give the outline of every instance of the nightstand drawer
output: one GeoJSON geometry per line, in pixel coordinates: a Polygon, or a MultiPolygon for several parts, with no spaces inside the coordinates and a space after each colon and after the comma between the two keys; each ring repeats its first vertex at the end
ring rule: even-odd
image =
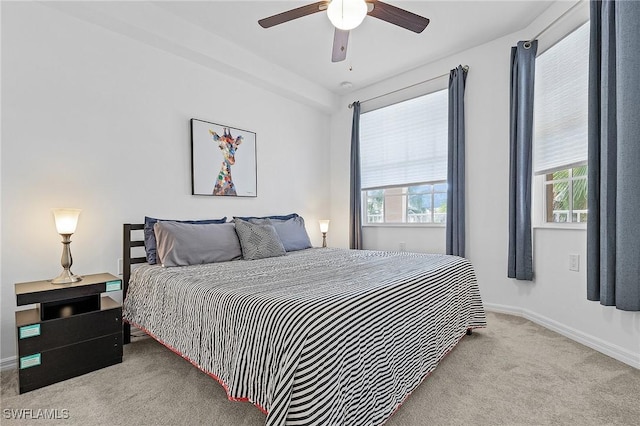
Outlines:
{"type": "Polygon", "coordinates": [[[120,329],[118,333],[71,345],[27,355],[22,355],[19,360],[19,381],[20,393],[25,392],[90,372],[102,368],[122,362],[122,334],[120,329]]]}
{"type": "Polygon", "coordinates": [[[122,331],[121,306],[108,297],[103,297],[101,303],[101,310],[60,318],[43,321],[39,321],[40,314],[37,309],[16,312],[16,324],[18,328],[18,352],[21,356],[44,351],[81,342],[99,337],[117,333],[122,331]]]}

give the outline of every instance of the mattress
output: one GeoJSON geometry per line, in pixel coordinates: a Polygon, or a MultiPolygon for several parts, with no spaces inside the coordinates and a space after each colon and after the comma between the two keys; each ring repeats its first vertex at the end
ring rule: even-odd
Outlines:
{"type": "Polygon", "coordinates": [[[245,260],[171,268],[149,265],[140,266],[132,274],[123,309],[125,320],[142,329],[222,383],[230,400],[250,401],[265,412],[267,425],[378,425],[383,423],[471,328],[485,327],[486,321],[473,267],[467,259],[444,255],[317,248],[289,253],[285,256],[251,261],[245,260]]]}

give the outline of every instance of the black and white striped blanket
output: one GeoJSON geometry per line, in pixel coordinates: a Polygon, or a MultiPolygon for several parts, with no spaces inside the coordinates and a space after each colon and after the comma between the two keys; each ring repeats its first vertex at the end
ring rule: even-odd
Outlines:
{"type": "Polygon", "coordinates": [[[307,249],[280,257],[250,261],[239,261],[173,268],[144,265],[133,272],[124,306],[124,316],[130,323],[143,329],[222,383],[230,400],[249,400],[267,413],[266,425],[381,425],[459,341],[468,329],[487,325],[473,268],[466,259],[453,256],[332,249],[307,249]]]}

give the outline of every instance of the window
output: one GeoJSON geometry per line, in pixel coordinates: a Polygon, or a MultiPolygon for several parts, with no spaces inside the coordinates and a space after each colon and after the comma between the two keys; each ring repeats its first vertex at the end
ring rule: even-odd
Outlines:
{"type": "Polygon", "coordinates": [[[550,173],[545,175],[545,218],[546,222],[551,222],[566,223],[570,222],[579,223],[586,223],[587,217],[587,166],[584,165],[573,168],[565,169],[550,173]]]}
{"type": "Polygon", "coordinates": [[[543,221],[554,223],[584,223],[587,218],[587,133],[589,26],[587,22],[539,56],[536,61],[535,103],[534,171],[543,193],[542,199],[543,221]]]}
{"type": "Polygon", "coordinates": [[[366,202],[365,223],[431,223],[442,224],[446,222],[447,204],[447,182],[432,183],[370,190],[364,191],[366,202]]]}
{"type": "Polygon", "coordinates": [[[366,207],[363,213],[363,224],[405,223],[444,224],[446,220],[448,113],[448,94],[446,89],[362,114],[360,122],[361,154],[361,180],[363,203],[366,207]]]}

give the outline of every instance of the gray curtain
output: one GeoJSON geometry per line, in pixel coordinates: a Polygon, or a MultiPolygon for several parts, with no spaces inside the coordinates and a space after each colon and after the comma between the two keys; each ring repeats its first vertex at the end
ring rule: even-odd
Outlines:
{"type": "Polygon", "coordinates": [[[465,256],[465,130],[464,107],[464,96],[467,72],[461,65],[450,71],[449,86],[448,138],[447,199],[446,244],[446,253],[463,257],[465,256]]]}
{"type": "Polygon", "coordinates": [[[531,216],[532,158],[533,117],[534,82],[535,70],[535,60],[537,49],[537,41],[528,42],[520,41],[511,51],[510,124],[510,177],[509,200],[509,241],[508,264],[508,277],[520,280],[533,280],[532,251],[531,216]]]}
{"type": "Polygon", "coordinates": [[[588,185],[587,272],[587,298],[623,310],[640,311],[640,227],[637,222],[640,209],[640,122],[638,112],[640,105],[640,82],[638,78],[640,67],[640,1],[591,1],[591,28],[589,82],[588,185]]]}
{"type": "Polygon", "coordinates": [[[351,137],[351,165],[350,188],[350,234],[349,241],[351,249],[362,249],[362,234],[361,217],[362,219],[360,172],[360,152],[359,145],[360,133],[359,129],[360,119],[360,102],[357,101],[352,104],[353,108],[352,130],[351,137]]]}

